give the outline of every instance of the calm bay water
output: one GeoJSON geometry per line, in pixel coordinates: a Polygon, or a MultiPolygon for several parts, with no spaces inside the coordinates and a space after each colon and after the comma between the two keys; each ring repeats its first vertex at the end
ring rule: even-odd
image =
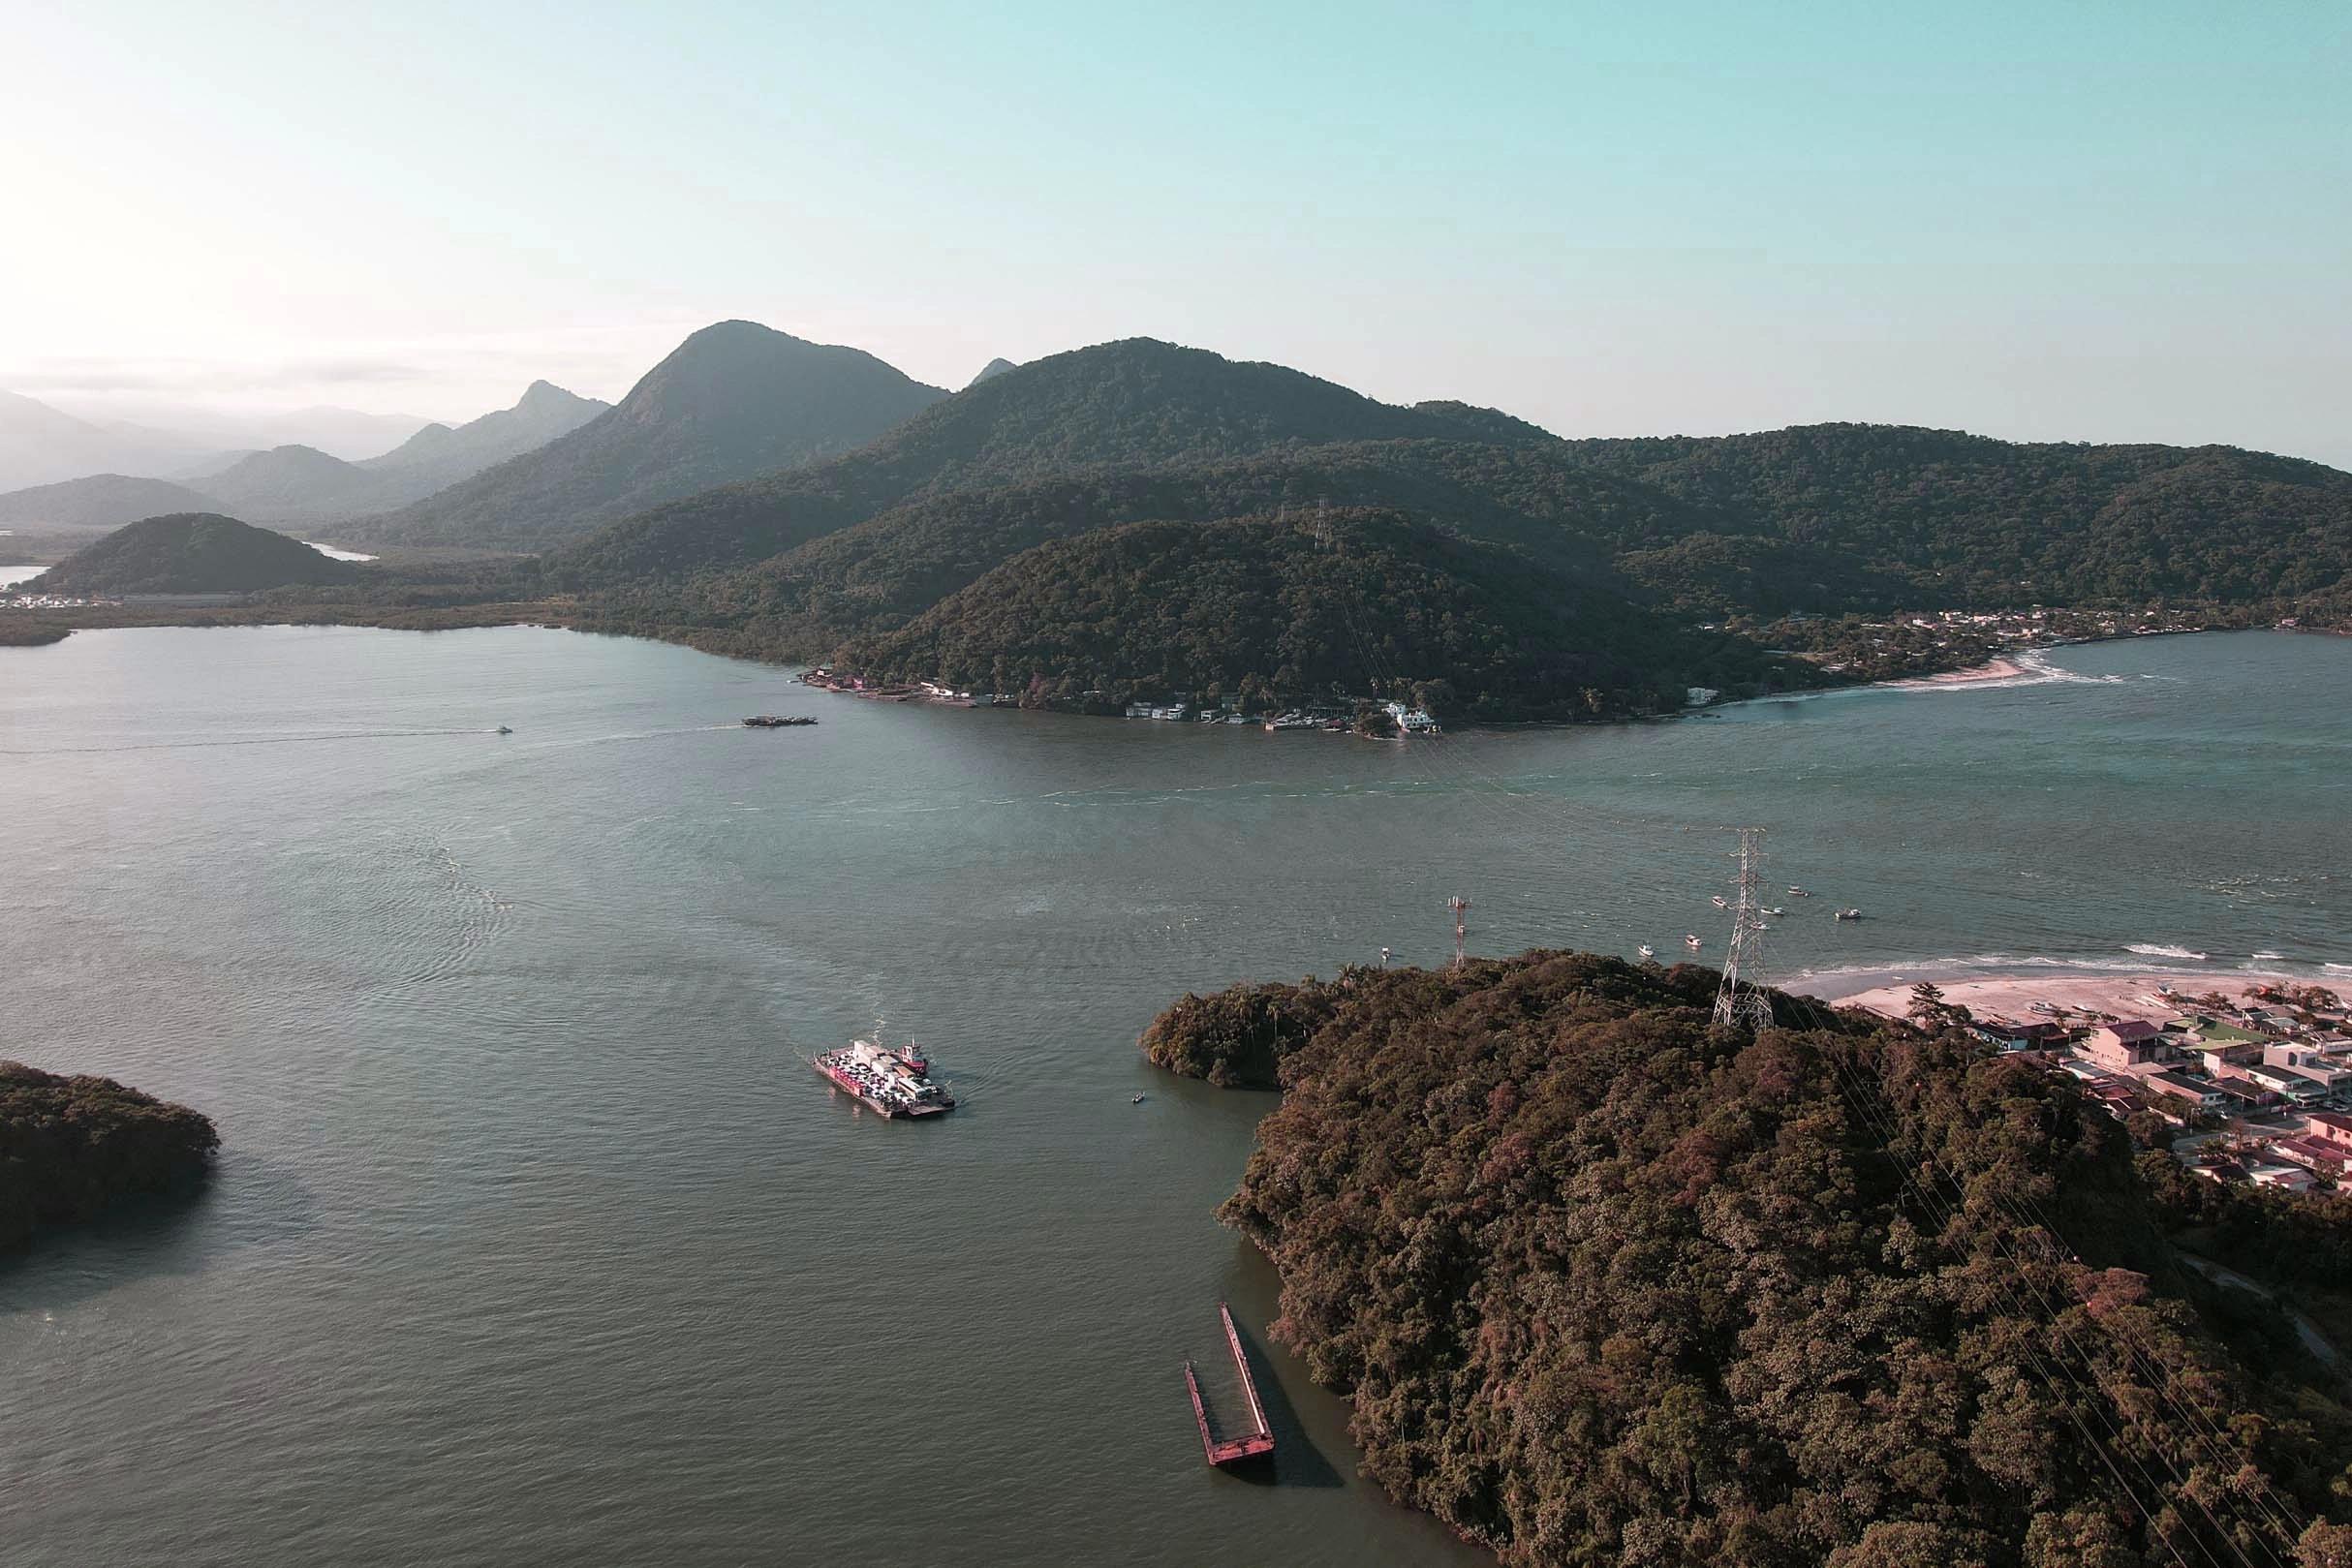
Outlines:
{"type": "Polygon", "coordinates": [[[439,634],[246,628],[105,632],[0,655],[0,1056],[111,1075],[213,1114],[226,1140],[218,1180],[194,1205],[50,1243],[0,1275],[0,1535],[12,1563],[1421,1563],[1482,1560],[1357,1482],[1339,1406],[1270,1350],[1286,1459],[1277,1487],[1206,1473],[1180,1381],[1185,1356],[1215,1366],[1220,1297],[1261,1332],[1274,1301],[1270,1271],[1214,1220],[1269,1101],[1158,1076],[1131,1048],[1153,1012],[1181,991],[1446,950],[1448,894],[1470,895],[1473,948],[1720,944],[1729,823],[1770,828],[1775,880],[1816,890],[1772,936],[1778,974],[1901,964],[2145,963],[2134,947],[2208,954],[2188,968],[2352,967],[2352,641],[2258,633],[2069,649],[2036,682],[1996,689],[1841,693],[1654,726],[1470,734],[1432,744],[862,704],[799,691],[772,671],[653,644],[518,629],[439,634]],[[874,1027],[922,1039],[965,1101],[942,1125],[882,1125],[827,1096],[804,1058],[874,1027]],[[760,710],[817,713],[816,729],[749,733],[733,721],[760,710]]]}

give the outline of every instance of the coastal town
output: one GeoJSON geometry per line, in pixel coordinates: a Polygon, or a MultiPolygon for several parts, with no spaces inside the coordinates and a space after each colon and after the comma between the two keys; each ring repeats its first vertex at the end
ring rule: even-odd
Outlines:
{"type": "MultiPolygon", "coordinates": [[[[1335,701],[1304,704],[1262,713],[1192,700],[1190,693],[1173,693],[1166,701],[1116,701],[1103,692],[1082,692],[1077,711],[1144,721],[1253,725],[1268,731],[1319,730],[1390,738],[1439,733],[1442,727],[1427,708],[1370,695],[1335,701]]],[[[1029,699],[1017,693],[973,692],[936,681],[882,683],[819,666],[806,671],[799,680],[813,688],[878,701],[929,703],[965,708],[1062,707],[1062,703],[1029,699]]],[[[1694,687],[1689,693],[1693,705],[1714,700],[1718,692],[1694,687]]]]}
{"type": "Polygon", "coordinates": [[[1886,986],[1842,999],[1844,1004],[1919,1023],[1958,1025],[2001,1051],[2027,1053],[2081,1084],[2083,1091],[2120,1121],[2151,1118],[2169,1127],[2169,1150],[2187,1169],[2211,1181],[2300,1190],[2352,1190],[2352,1015],[2337,991],[2280,975],[2235,977],[2221,985],[2195,975],[1976,979],[1886,986]]]}

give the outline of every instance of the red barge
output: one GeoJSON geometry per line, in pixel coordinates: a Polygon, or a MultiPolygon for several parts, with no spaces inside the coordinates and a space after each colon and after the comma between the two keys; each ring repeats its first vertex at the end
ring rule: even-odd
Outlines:
{"type": "Polygon", "coordinates": [[[859,1104],[887,1119],[916,1119],[942,1115],[955,1108],[956,1100],[929,1076],[930,1064],[917,1046],[895,1049],[859,1039],[848,1047],[821,1054],[811,1061],[817,1071],[835,1087],[851,1095],[859,1104]]]}
{"type": "Polygon", "coordinates": [[[1273,1454],[1275,1441],[1228,1307],[1220,1302],[1219,1310],[1236,1373],[1253,1424],[1249,1430],[1222,1441],[1215,1438],[1191,1361],[1186,1363],[1185,1375],[1206,1460],[1212,1467],[1229,1467],[1273,1454]]]}

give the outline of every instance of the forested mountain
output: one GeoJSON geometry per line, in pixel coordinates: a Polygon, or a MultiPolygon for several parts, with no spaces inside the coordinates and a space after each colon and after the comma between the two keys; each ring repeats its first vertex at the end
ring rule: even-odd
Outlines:
{"type": "Polygon", "coordinates": [[[287,536],[221,515],[195,513],[153,517],[130,524],[81,549],[26,585],[33,591],[84,594],[157,594],[251,592],[294,585],[322,585],[351,582],[362,575],[357,565],[333,560],[287,536]]]}
{"type": "Polygon", "coordinates": [[[1735,525],[1721,532],[1831,549],[1903,575],[1945,604],[2171,598],[2229,600],[2311,593],[2341,580],[2352,564],[2352,476],[2319,464],[2234,448],[2007,443],[1962,433],[1895,426],[1829,424],[1729,437],[1587,441],[1568,444],[1573,461],[1658,488],[1735,525]]]}
{"type": "Polygon", "coordinates": [[[2213,1287],[2179,1265],[2123,1131],[2058,1077],[1954,1033],[1932,1036],[1776,1000],[1782,1026],[1756,1034],[1709,1027],[1715,973],[1543,951],[1449,971],[1351,970],[1335,983],[1248,988],[1172,1007],[1145,1038],[1155,1061],[1233,1083],[1279,1078],[1284,1093],[1222,1216],[1267,1252],[1283,1278],[1277,1337],[1300,1352],[1315,1379],[1346,1396],[1366,1475],[1513,1564],[1744,1564],[1753,1568],[2119,1568],[2141,1562],[2340,1561],[2352,1424],[2341,1388],[2267,1302],[2213,1287]]]}
{"type": "Polygon", "coordinates": [[[1444,404],[1422,410],[1397,408],[1283,366],[1230,361],[1213,354],[1137,338],[1038,359],[976,384],[855,453],[832,462],[727,487],[653,509],[590,538],[550,564],[568,577],[605,582],[681,573],[760,560],[919,496],[1068,478],[1119,471],[1213,463],[1280,449],[1390,438],[1495,439],[1493,414],[1444,404]]]}
{"type": "Polygon", "coordinates": [[[537,450],[509,460],[417,504],[346,532],[355,538],[404,544],[458,544],[542,549],[585,536],[601,526],[670,499],[861,447],[944,395],[857,350],[813,344],[749,322],[721,323],[694,333],[637,384],[621,403],[537,450]]]}
{"type": "Polygon", "coordinates": [[[974,386],[1015,368],[1014,363],[1002,357],[994,357],[966,384],[967,387],[974,386]]]}
{"type": "Polygon", "coordinates": [[[396,479],[404,500],[423,498],[503,461],[530,452],[577,428],[613,406],[600,400],[581,397],[542,379],[533,383],[511,408],[495,411],[457,426],[430,424],[388,452],[360,462],[359,467],[396,479]]]}
{"type": "Polygon", "coordinates": [[[175,512],[219,510],[218,500],[189,487],[166,480],[110,474],[103,474],[0,494],[0,525],[45,529],[58,533],[110,530],[138,519],[175,512]]]}
{"type": "Polygon", "coordinates": [[[247,454],[223,471],[200,477],[194,483],[221,507],[240,516],[304,524],[365,513],[390,504],[403,492],[397,480],[306,446],[291,445],[247,454]]]}

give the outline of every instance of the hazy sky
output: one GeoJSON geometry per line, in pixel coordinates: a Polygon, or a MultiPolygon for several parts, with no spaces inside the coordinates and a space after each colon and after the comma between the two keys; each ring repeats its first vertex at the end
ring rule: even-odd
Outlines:
{"type": "Polygon", "coordinates": [[[66,402],[157,396],[269,407],[316,401],[456,418],[507,402],[535,375],[611,398],[690,328],[730,315],[873,351],[925,381],[958,386],[982,364],[1140,333],[1299,366],[1394,401],[1445,395],[1503,407],[1566,434],[1734,430],[1829,418],[1933,423],[2029,439],[2221,441],[2352,463],[2352,6],[2325,3],[1526,5],[1092,4],[386,4],[0,0],[0,386],[66,402]]]}

